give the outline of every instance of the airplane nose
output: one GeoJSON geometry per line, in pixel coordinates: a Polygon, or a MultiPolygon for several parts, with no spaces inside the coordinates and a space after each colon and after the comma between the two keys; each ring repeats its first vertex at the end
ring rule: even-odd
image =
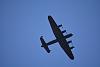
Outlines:
{"type": "Polygon", "coordinates": [[[70,36],[73,36],[72,32],[71,34],[70,32],[70,36]]]}
{"type": "Polygon", "coordinates": [[[72,35],[74,34],[70,33],[70,37],[74,36],[72,35]]]}

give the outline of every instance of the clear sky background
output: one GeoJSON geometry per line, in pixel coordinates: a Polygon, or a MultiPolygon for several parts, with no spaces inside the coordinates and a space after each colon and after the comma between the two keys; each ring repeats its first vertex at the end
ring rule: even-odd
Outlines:
{"type": "Polygon", "coordinates": [[[0,0],[0,67],[100,67],[100,0],[0,0]],[[57,24],[63,24],[64,29],[62,30],[66,29],[68,33],[72,33],[75,35],[68,40],[72,40],[75,47],[76,48],[72,50],[75,57],[75,60],[70,60],[68,57],[61,48],[58,43],[55,44],[51,46],[49,46],[50,50],[52,50],[50,54],[47,53],[44,49],[40,47],[41,45],[40,41],[39,39],[41,35],[43,35],[46,42],[50,41],[55,38],[50,27],[48,20],[48,15],[51,15],[55,20],[57,24]]]}

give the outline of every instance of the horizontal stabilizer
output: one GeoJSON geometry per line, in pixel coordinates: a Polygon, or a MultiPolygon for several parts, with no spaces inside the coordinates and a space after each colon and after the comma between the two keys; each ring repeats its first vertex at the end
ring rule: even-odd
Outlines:
{"type": "Polygon", "coordinates": [[[50,53],[50,49],[49,49],[47,44],[44,40],[42,35],[40,38],[40,40],[42,44],[42,46],[40,47],[42,47],[49,53],[50,53]]]}

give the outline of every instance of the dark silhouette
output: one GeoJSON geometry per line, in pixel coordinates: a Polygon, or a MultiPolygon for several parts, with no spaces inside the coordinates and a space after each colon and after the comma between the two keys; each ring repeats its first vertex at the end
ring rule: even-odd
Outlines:
{"type": "Polygon", "coordinates": [[[68,38],[74,35],[71,33],[64,36],[63,33],[67,32],[65,31],[67,30],[62,31],[58,28],[62,27],[62,25],[58,25],[58,27],[54,20],[51,16],[48,16],[48,19],[53,32],[56,38],[56,39],[51,41],[47,43],[44,41],[43,36],[40,37],[40,42],[41,40],[42,46],[40,47],[44,47],[45,50],[49,53],[50,53],[50,48],[49,50],[48,46],[57,42],[58,42],[61,47],[68,56],[70,59],[74,60],[74,58],[73,54],[71,50],[72,48],[73,50],[74,46],[70,47],[69,44],[70,43],[73,41],[67,41],[66,38],[68,38]]]}

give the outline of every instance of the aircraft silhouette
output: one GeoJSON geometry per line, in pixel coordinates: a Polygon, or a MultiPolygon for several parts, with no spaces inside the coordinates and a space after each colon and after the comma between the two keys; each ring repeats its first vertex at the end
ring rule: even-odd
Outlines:
{"type": "Polygon", "coordinates": [[[54,20],[51,16],[48,16],[48,19],[53,32],[56,38],[56,39],[51,41],[47,43],[44,41],[43,36],[40,37],[40,40],[42,44],[41,47],[45,47],[44,48],[49,54],[50,52],[50,48],[49,50],[48,46],[53,44],[57,42],[58,42],[61,47],[71,60],[74,60],[74,58],[73,54],[71,50],[72,48],[73,50],[74,46],[70,47],[69,44],[70,43],[73,41],[67,41],[66,39],[74,35],[71,33],[64,36],[63,33],[67,32],[65,31],[67,30],[62,31],[61,32],[60,27],[62,27],[62,23],[61,25],[57,25],[54,20]]]}

